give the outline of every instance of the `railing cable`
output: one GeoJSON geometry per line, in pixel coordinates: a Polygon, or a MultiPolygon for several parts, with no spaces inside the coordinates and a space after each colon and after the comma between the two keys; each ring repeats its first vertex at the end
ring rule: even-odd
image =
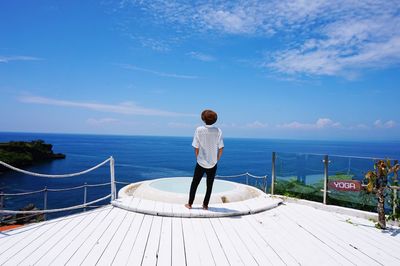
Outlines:
{"type": "Polygon", "coordinates": [[[53,178],[59,178],[72,177],[82,175],[92,171],[104,165],[110,161],[112,159],[110,158],[107,159],[101,163],[91,168],[80,172],[68,174],[63,174],[55,175],[36,173],[17,168],[6,163],[2,161],[0,161],[0,164],[12,170],[29,175],[42,177],[53,178]]]}

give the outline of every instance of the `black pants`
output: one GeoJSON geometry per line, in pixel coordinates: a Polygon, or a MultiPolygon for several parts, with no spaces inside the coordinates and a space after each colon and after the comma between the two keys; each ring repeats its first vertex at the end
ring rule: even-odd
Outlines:
{"type": "Polygon", "coordinates": [[[188,204],[192,205],[194,201],[197,188],[205,172],[207,176],[207,186],[205,197],[203,203],[204,206],[208,207],[208,205],[210,198],[214,181],[215,175],[216,175],[217,165],[216,165],[212,168],[209,169],[201,167],[198,163],[196,165],[191,185],[190,190],[189,200],[188,204]]]}

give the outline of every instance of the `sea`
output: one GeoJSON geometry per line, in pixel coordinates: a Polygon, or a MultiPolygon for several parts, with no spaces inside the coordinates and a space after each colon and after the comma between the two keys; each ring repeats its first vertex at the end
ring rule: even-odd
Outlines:
{"type": "MultiPolygon", "coordinates": [[[[192,176],[195,163],[195,155],[191,145],[193,137],[134,136],[100,135],[68,134],[20,133],[0,132],[0,142],[43,140],[47,143],[52,144],[54,153],[62,153],[66,155],[65,159],[54,160],[26,168],[29,171],[48,174],[62,174],[79,172],[97,165],[112,156],[115,160],[115,175],[117,181],[129,183],[165,177],[188,177],[192,176]]],[[[336,156],[351,156],[365,158],[400,158],[400,141],[377,141],[373,142],[345,141],[299,140],[224,138],[225,147],[222,158],[218,164],[218,175],[225,176],[237,175],[248,172],[256,176],[271,175],[271,161],[273,152],[287,156],[298,154],[309,154],[316,157],[319,164],[323,155],[336,156]]],[[[80,176],[65,178],[46,178],[27,175],[12,171],[0,174],[0,191],[7,194],[41,190],[45,188],[52,189],[59,189],[80,186],[84,184],[98,184],[110,182],[110,169],[108,164],[92,172],[80,176]]],[[[62,208],[84,203],[84,192],[82,188],[69,191],[47,193],[47,208],[62,208]]],[[[28,203],[33,203],[39,208],[44,208],[44,192],[30,195],[20,196],[5,196],[3,208],[16,210],[22,208],[28,203]]],[[[110,193],[110,185],[87,188],[86,202],[88,202],[110,193]]],[[[230,180],[245,183],[245,177],[230,178],[230,180]]],[[[124,184],[118,184],[117,189],[121,188],[124,184]]],[[[49,215],[56,218],[59,214],[49,215]]]]}

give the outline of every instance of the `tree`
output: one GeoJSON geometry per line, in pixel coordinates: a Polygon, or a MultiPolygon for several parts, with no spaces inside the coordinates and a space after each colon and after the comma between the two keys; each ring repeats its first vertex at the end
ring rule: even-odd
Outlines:
{"type": "Polygon", "coordinates": [[[378,217],[378,227],[382,229],[386,229],[386,223],[384,206],[385,200],[385,189],[387,188],[388,180],[388,175],[393,174],[392,180],[394,184],[397,184],[398,171],[400,170],[400,166],[397,161],[394,161],[394,166],[391,166],[390,160],[380,160],[374,163],[374,170],[368,171],[365,177],[368,181],[367,187],[367,191],[370,192],[375,193],[378,201],[377,207],[378,217]]]}

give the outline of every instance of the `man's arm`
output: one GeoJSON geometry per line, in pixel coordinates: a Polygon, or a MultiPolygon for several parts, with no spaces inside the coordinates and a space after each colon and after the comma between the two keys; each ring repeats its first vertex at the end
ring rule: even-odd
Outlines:
{"type": "Polygon", "coordinates": [[[194,148],[196,159],[198,156],[199,152],[199,148],[194,148]]]}
{"type": "Polygon", "coordinates": [[[223,148],[220,148],[218,151],[218,155],[217,160],[219,161],[221,157],[223,152],[223,148]]]}

